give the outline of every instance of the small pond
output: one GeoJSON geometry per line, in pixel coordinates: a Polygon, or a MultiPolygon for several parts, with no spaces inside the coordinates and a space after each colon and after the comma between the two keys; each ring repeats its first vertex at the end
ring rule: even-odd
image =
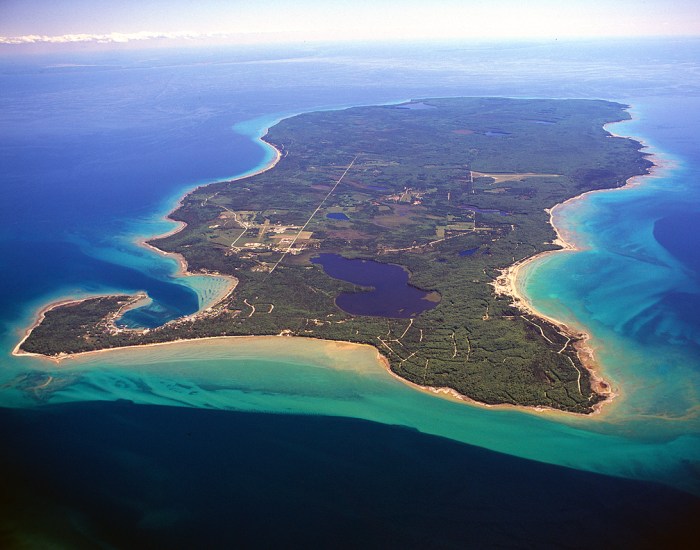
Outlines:
{"type": "Polygon", "coordinates": [[[325,216],[330,219],[337,220],[348,220],[350,219],[345,213],[341,212],[333,212],[325,214],[327,215],[325,216]]]}

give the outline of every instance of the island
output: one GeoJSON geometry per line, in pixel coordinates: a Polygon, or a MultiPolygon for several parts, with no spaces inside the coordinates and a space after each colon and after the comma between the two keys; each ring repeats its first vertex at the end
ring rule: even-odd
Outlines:
{"type": "Polygon", "coordinates": [[[307,113],[286,119],[271,127],[264,138],[278,153],[270,168],[242,179],[204,185],[187,194],[169,218],[181,222],[181,229],[147,243],[161,251],[178,255],[189,273],[214,273],[237,278],[235,290],[209,309],[155,328],[126,328],[118,323],[123,310],[137,306],[143,296],[104,296],[47,307],[18,347],[18,352],[59,358],[96,350],[216,336],[287,335],[375,345],[392,373],[410,383],[490,405],[516,405],[590,414],[607,398],[610,389],[586,361],[585,335],[537,313],[518,300],[512,269],[540,254],[561,249],[549,212],[556,205],[590,191],[622,187],[631,177],[648,173],[651,166],[639,142],[609,134],[604,124],[630,118],[625,105],[609,101],[487,98],[435,98],[410,101],[404,104],[307,113]]]}

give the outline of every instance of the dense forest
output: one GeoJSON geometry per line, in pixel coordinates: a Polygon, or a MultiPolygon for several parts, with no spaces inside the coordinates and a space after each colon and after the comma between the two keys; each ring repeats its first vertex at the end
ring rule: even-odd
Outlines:
{"type": "Polygon", "coordinates": [[[493,282],[508,265],[557,247],[546,209],[588,190],[620,187],[632,176],[646,173],[650,165],[634,140],[610,136],[603,124],[629,118],[622,104],[587,100],[517,100],[498,98],[423,99],[399,106],[364,107],[299,115],[276,124],[264,138],[282,154],[274,168],[245,179],[202,186],[189,193],[170,217],[188,224],[181,232],[150,242],[159,249],[183,255],[191,272],[217,272],[235,276],[240,281],[232,295],[210,311],[149,330],[119,330],[114,324],[114,311],[123,305],[125,297],[101,298],[51,310],[21,346],[26,351],[50,355],[206,336],[284,334],[373,344],[387,357],[395,374],[422,385],[449,388],[483,403],[545,406],[584,414],[603,398],[593,388],[576,350],[577,336],[514,307],[509,298],[495,294],[493,282]],[[313,259],[324,253],[399,265],[410,272],[410,285],[430,292],[431,308],[408,317],[350,314],[335,305],[340,293],[367,292],[367,288],[329,276],[313,259]]]}

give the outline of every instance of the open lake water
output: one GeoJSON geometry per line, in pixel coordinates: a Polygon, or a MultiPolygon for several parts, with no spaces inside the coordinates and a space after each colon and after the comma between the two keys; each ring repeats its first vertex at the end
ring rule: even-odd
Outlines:
{"type": "Polygon", "coordinates": [[[2,543],[60,541],[72,546],[159,544],[187,547],[197,543],[362,543],[523,547],[585,547],[597,536],[619,548],[664,536],[666,546],[697,512],[700,489],[700,174],[700,40],[650,41],[638,42],[459,44],[371,47],[309,46],[289,49],[253,48],[3,57],[0,61],[0,289],[0,432],[3,442],[2,543]],[[152,325],[195,311],[223,282],[209,277],[175,278],[176,262],[135,244],[138,239],[174,229],[164,217],[186,191],[198,185],[247,173],[269,163],[273,153],[256,139],[277,119],[304,111],[462,95],[477,96],[603,98],[630,104],[635,120],[609,126],[609,131],[642,139],[660,162],[655,174],[622,191],[596,193],[555,210],[555,221],[584,251],[549,256],[529,266],[521,283],[538,310],[590,331],[597,359],[620,396],[596,418],[474,407],[420,392],[391,377],[378,363],[376,350],[294,339],[215,340],[109,352],[63,362],[59,365],[10,353],[41,307],[57,298],[146,290],[154,302],[133,323],[152,325]]]}

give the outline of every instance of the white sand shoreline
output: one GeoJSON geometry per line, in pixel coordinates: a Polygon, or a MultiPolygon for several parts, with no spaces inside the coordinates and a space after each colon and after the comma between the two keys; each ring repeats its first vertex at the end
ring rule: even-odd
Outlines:
{"type": "MultiPolygon", "coordinates": [[[[137,237],[133,242],[138,246],[146,248],[162,256],[175,259],[178,263],[178,269],[174,277],[203,276],[208,275],[225,279],[228,283],[222,291],[206,307],[190,315],[175,320],[180,321],[194,318],[202,313],[204,309],[211,309],[231,295],[238,284],[238,279],[232,276],[216,272],[206,273],[195,273],[189,272],[187,262],[181,254],[166,252],[151,244],[152,241],[170,236],[180,232],[186,227],[186,223],[171,219],[170,215],[180,207],[187,196],[198,189],[211,184],[207,183],[193,188],[184,193],[169,213],[164,216],[167,221],[177,224],[173,229],[158,235],[147,237],[137,237]]],[[[34,329],[42,322],[47,312],[58,307],[74,303],[80,303],[87,300],[102,297],[113,297],[119,294],[96,294],[80,298],[66,297],[59,298],[41,307],[37,312],[34,320],[23,332],[23,336],[11,352],[11,356],[29,356],[51,360],[57,363],[64,359],[78,354],[68,354],[52,357],[24,351],[21,347],[34,329]]],[[[262,142],[273,149],[274,153],[273,159],[259,169],[251,173],[230,179],[221,180],[221,182],[230,182],[242,180],[257,175],[273,168],[281,158],[281,154],[279,150],[269,143],[260,138],[262,142]]],[[[128,304],[128,308],[119,308],[120,315],[133,308],[149,297],[145,292],[134,294],[134,300],[128,304]]],[[[106,348],[98,351],[107,351],[120,348],[106,348]]],[[[128,348],[137,346],[124,346],[128,348]]]]}
{"type": "MultiPolygon", "coordinates": [[[[581,363],[590,374],[592,388],[605,398],[593,407],[593,414],[600,414],[605,406],[621,395],[621,390],[613,387],[603,376],[604,367],[596,358],[595,349],[591,341],[591,335],[583,328],[574,329],[558,319],[551,317],[536,309],[522,289],[523,269],[544,258],[555,254],[577,252],[585,249],[581,244],[576,242],[576,236],[565,231],[555,223],[554,214],[557,209],[577,203],[594,194],[626,190],[641,184],[644,178],[655,177],[660,169],[666,168],[669,164],[664,160],[659,158],[658,154],[651,152],[646,154],[646,158],[652,163],[646,174],[635,175],[627,179],[622,187],[588,191],[556,205],[547,211],[551,225],[557,237],[551,243],[562,247],[557,250],[545,251],[519,261],[502,271],[500,275],[493,284],[496,293],[511,298],[515,307],[526,313],[547,321],[558,327],[566,334],[578,340],[575,347],[581,363]]],[[[629,122],[628,119],[614,122],[603,125],[611,137],[636,140],[644,148],[650,147],[641,139],[616,134],[606,129],[608,125],[629,122]]]]}
{"type": "Polygon", "coordinates": [[[162,256],[175,259],[178,263],[179,267],[174,277],[180,277],[208,275],[226,279],[229,283],[226,290],[212,303],[207,305],[210,309],[230,296],[238,284],[238,279],[233,276],[216,272],[207,272],[193,273],[188,271],[188,265],[184,256],[178,253],[163,251],[152,243],[156,241],[176,234],[184,230],[187,224],[181,221],[174,220],[170,217],[177,209],[181,207],[186,197],[197,190],[213,183],[234,182],[253,177],[274,168],[282,157],[281,152],[271,144],[261,138],[259,139],[274,151],[274,157],[255,172],[232,178],[200,185],[185,192],[178,201],[176,205],[163,219],[178,225],[174,228],[162,234],[149,237],[139,237],[134,241],[137,245],[148,249],[162,256]]]}

